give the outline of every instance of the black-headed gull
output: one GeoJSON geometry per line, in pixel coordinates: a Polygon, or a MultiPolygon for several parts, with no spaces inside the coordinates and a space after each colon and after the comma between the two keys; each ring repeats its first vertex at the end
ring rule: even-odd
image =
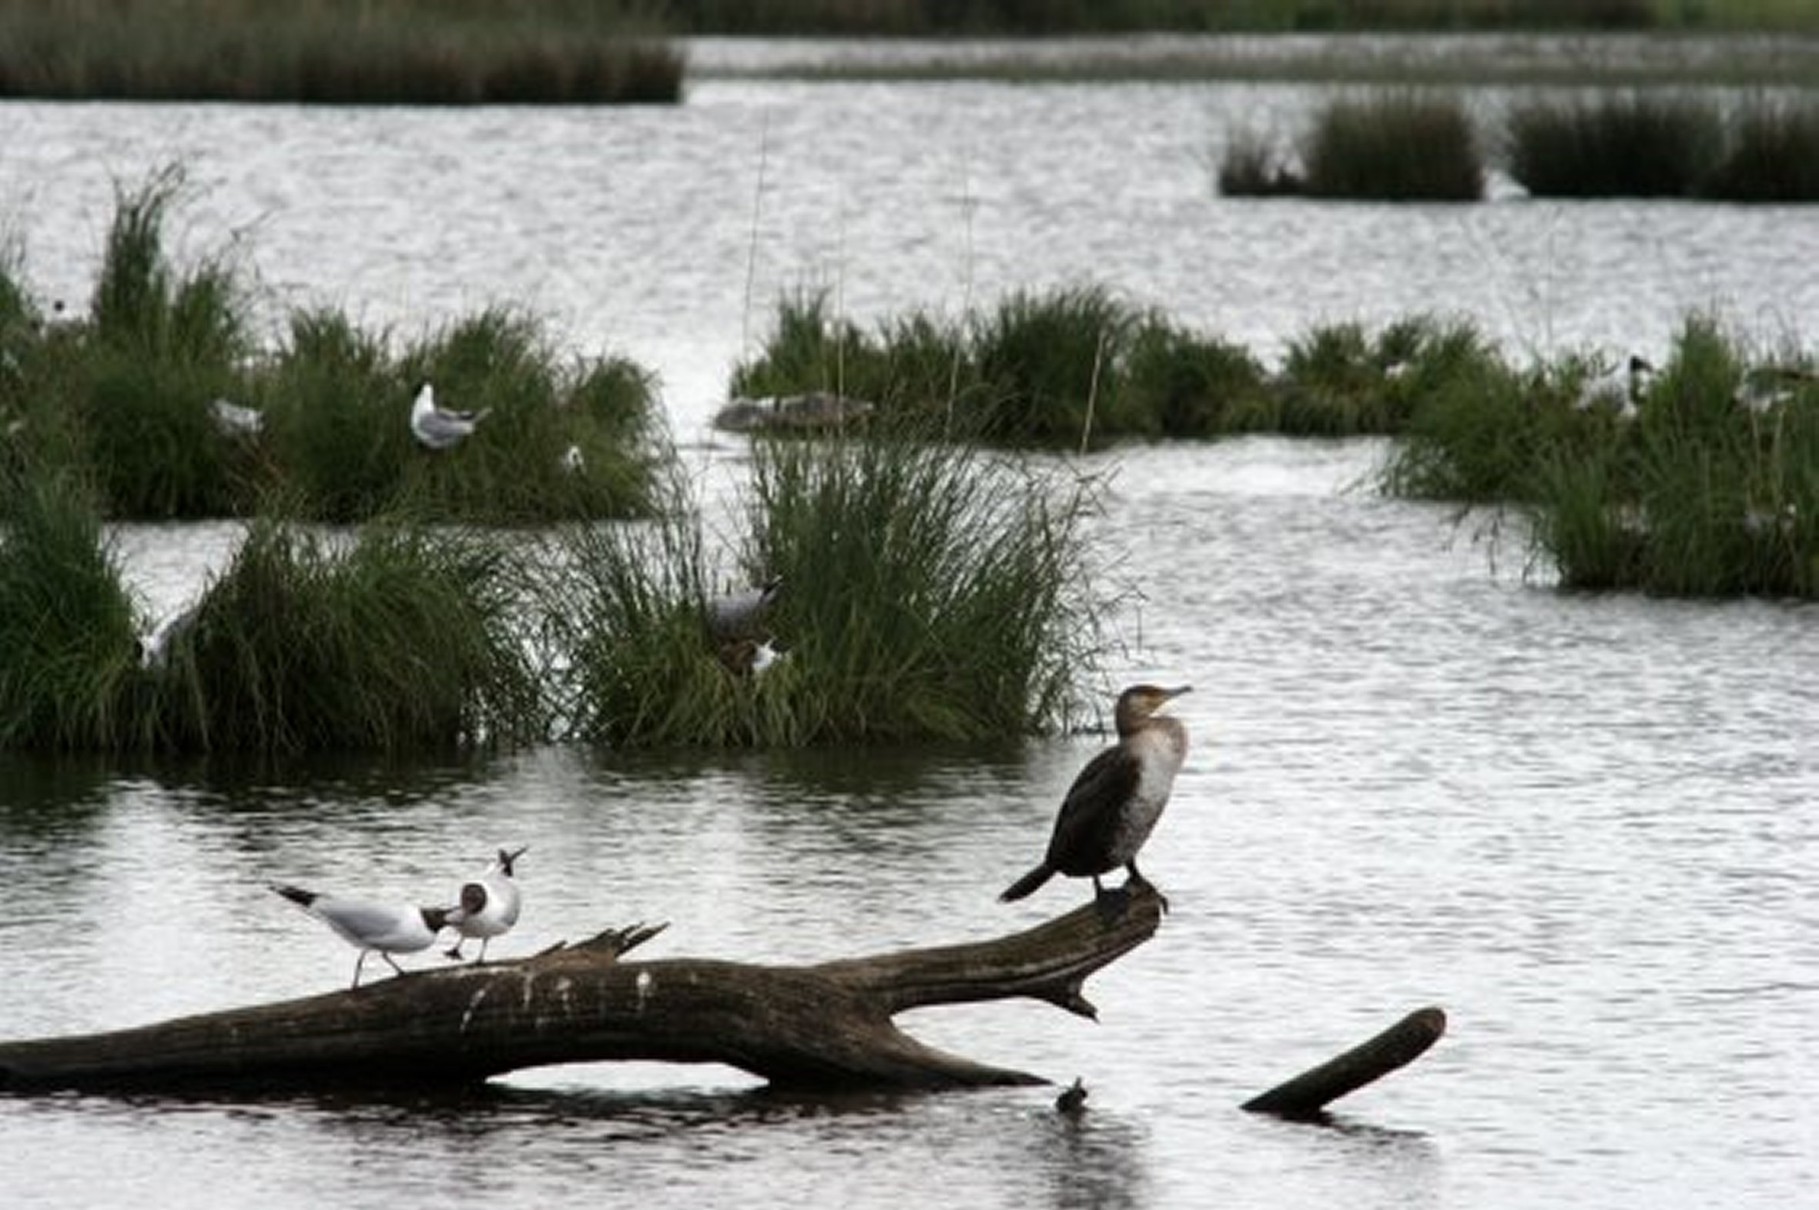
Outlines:
{"type": "Polygon", "coordinates": [[[489,413],[490,409],[482,409],[476,412],[448,410],[436,406],[432,384],[426,381],[420,385],[413,402],[410,422],[412,433],[420,444],[431,450],[445,450],[453,447],[472,434],[479,422],[489,413]]]}
{"type": "Polygon", "coordinates": [[[377,952],[399,974],[405,973],[392,958],[391,954],[420,952],[434,944],[438,933],[448,924],[449,909],[387,904],[318,893],[287,885],[269,884],[271,890],[321,921],[360,951],[352,986],[358,989],[363,964],[368,954],[377,952]]]}
{"type": "Polygon", "coordinates": [[[460,934],[460,939],[445,955],[460,960],[462,946],[468,938],[480,938],[481,950],[475,961],[483,961],[490,938],[504,934],[514,926],[519,916],[522,902],[521,892],[514,878],[514,863],[528,850],[522,847],[515,851],[499,850],[497,857],[477,879],[466,883],[460,888],[457,907],[448,913],[446,922],[460,934]]]}

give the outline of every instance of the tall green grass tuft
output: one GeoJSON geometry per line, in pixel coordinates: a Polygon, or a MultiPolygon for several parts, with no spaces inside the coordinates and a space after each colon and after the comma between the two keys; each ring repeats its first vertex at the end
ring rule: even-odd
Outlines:
{"type": "Polygon", "coordinates": [[[264,520],[255,523],[231,565],[202,595],[192,624],[172,641],[166,668],[147,673],[141,705],[156,747],[181,750],[243,750],[273,754],[341,750],[419,751],[528,741],[546,734],[547,718],[538,668],[521,636],[516,564],[496,540],[407,522],[377,522],[350,536],[312,531],[287,522],[264,520]]]}
{"type": "Polygon", "coordinates": [[[1748,101],[1729,116],[1724,153],[1700,186],[1700,194],[1713,199],[1744,202],[1791,203],[1819,201],[1819,103],[1806,99],[1756,97],[1748,101]]]}
{"type": "Polygon", "coordinates": [[[1067,720],[1100,649],[1097,617],[1085,572],[1082,523],[1093,503],[1090,486],[1041,473],[1028,463],[970,447],[895,434],[864,440],[760,441],[744,511],[745,531],[722,558],[711,552],[699,524],[679,516],[653,525],[598,527],[568,535],[566,573],[555,580],[559,605],[550,609],[577,688],[572,710],[579,734],[612,744],[801,745],[843,742],[1004,737],[1053,728],[1067,720]],[[760,675],[729,667],[706,625],[703,606],[708,597],[776,575],[784,587],[768,628],[785,655],[760,675]]]}
{"type": "Polygon", "coordinates": [[[66,474],[14,475],[0,475],[0,746],[63,750],[112,747],[125,741],[133,729],[125,698],[137,670],[136,619],[114,559],[103,540],[94,504],[83,486],[66,474]]]}
{"type": "Polygon", "coordinates": [[[1633,90],[1578,98],[1534,100],[1515,106],[1508,118],[1510,172],[1532,195],[1557,197],[1686,196],[1705,180],[1721,154],[1724,128],[1715,104],[1681,95],[1633,90]]]}
{"type": "Polygon", "coordinates": [[[134,191],[119,191],[81,355],[75,368],[81,380],[79,406],[90,465],[109,513],[152,518],[208,516],[232,511],[238,491],[239,451],[216,430],[208,415],[211,399],[242,395],[240,367],[253,345],[240,313],[241,289],[225,256],[211,257],[184,273],[171,264],[164,245],[168,213],[183,184],[182,171],[166,168],[134,191]]]}
{"type": "Polygon", "coordinates": [[[1475,201],[1483,195],[1484,165],[1470,117],[1458,97],[1398,90],[1330,102],[1318,113],[1302,142],[1301,160],[1305,166],[1305,189],[1312,196],[1396,201],[1475,201]]]}

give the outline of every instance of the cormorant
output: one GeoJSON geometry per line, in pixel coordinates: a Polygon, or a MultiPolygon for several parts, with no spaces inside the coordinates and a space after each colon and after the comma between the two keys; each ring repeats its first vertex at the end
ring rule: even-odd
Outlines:
{"type": "Polygon", "coordinates": [[[404,973],[392,958],[391,954],[417,952],[431,947],[439,931],[448,924],[449,909],[391,905],[316,893],[288,885],[270,884],[270,889],[318,919],[359,950],[352,987],[358,988],[364,960],[370,952],[377,952],[399,975],[404,973]]]}
{"type": "Polygon", "coordinates": [[[521,848],[515,851],[499,850],[497,858],[477,880],[468,882],[460,888],[457,907],[446,915],[448,924],[461,935],[454,947],[446,951],[448,958],[462,958],[461,948],[467,938],[481,939],[481,950],[475,962],[483,961],[491,937],[502,935],[515,925],[521,906],[521,893],[513,877],[514,862],[528,850],[521,848]]]}
{"type": "Polygon", "coordinates": [[[1034,892],[1056,874],[1092,878],[1096,898],[1106,895],[1099,878],[1122,864],[1128,871],[1131,885],[1148,885],[1137,867],[1136,856],[1161,815],[1186,754],[1188,737],[1180,720],[1154,713],[1168,701],[1189,691],[1191,687],[1163,688],[1145,684],[1126,688],[1118,698],[1114,718],[1120,742],[1097,753],[1076,778],[1059,811],[1044,860],[1001,894],[1001,901],[1018,900],[1034,892]]]}

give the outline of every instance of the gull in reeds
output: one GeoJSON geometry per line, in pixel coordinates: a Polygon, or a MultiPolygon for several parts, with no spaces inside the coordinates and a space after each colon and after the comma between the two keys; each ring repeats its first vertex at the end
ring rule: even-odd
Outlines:
{"type": "Polygon", "coordinates": [[[1625,364],[1592,376],[1582,385],[1573,405],[1578,411],[1589,411],[1595,408],[1609,408],[1621,419],[1630,420],[1637,416],[1639,403],[1646,389],[1648,379],[1655,373],[1655,366],[1640,355],[1631,355],[1625,364]]]}
{"type": "Polygon", "coordinates": [[[238,437],[256,435],[262,430],[264,418],[263,413],[255,409],[234,403],[218,396],[209,403],[210,416],[219,432],[231,437],[238,437]]]}
{"type": "Polygon", "coordinates": [[[271,890],[322,922],[359,951],[351,987],[358,989],[364,962],[370,953],[377,953],[399,974],[405,973],[392,958],[392,954],[420,952],[434,944],[437,935],[448,923],[449,909],[387,904],[314,892],[288,885],[269,884],[271,890]]]}
{"type": "Polygon", "coordinates": [[[745,638],[723,643],[718,650],[719,658],[728,671],[741,675],[761,676],[788,657],[788,652],[775,646],[772,639],[745,638]]]}
{"type": "Polygon", "coordinates": [[[1773,366],[1754,367],[1745,372],[1732,398],[1733,404],[1753,414],[1760,415],[1779,410],[1793,403],[1807,386],[1819,380],[1819,376],[1809,371],[1793,367],[1773,366]]]}
{"type": "Polygon", "coordinates": [[[706,615],[709,632],[717,642],[728,642],[764,636],[766,619],[782,590],[782,578],[774,576],[756,587],[712,598],[706,604],[706,615]]]}
{"type": "Polygon", "coordinates": [[[457,907],[447,914],[447,924],[461,935],[455,946],[445,952],[448,958],[462,959],[462,945],[470,938],[480,938],[481,948],[475,962],[483,962],[490,938],[502,935],[514,926],[519,916],[522,903],[521,892],[514,878],[514,863],[528,850],[522,847],[515,851],[499,850],[496,858],[478,878],[463,884],[459,891],[457,907]]]}
{"type": "Polygon", "coordinates": [[[150,671],[160,672],[168,668],[174,645],[192,631],[201,611],[202,602],[197,600],[171,614],[156,625],[148,638],[139,642],[140,666],[150,671]]]}
{"type": "Polygon", "coordinates": [[[412,432],[418,442],[428,449],[438,451],[452,448],[472,434],[480,421],[489,413],[490,409],[475,411],[460,411],[441,408],[436,403],[432,384],[425,381],[420,386],[414,398],[410,420],[412,432]]]}
{"type": "Polygon", "coordinates": [[[585,470],[585,460],[581,449],[578,444],[570,444],[565,451],[560,460],[560,465],[565,472],[571,474],[579,474],[585,470]]]}

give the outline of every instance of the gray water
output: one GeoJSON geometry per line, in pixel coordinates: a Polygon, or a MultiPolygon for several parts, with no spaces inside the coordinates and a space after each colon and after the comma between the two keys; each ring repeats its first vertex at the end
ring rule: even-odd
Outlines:
{"type": "MultiPolygon", "coordinates": [[[[1088,461],[1113,476],[1102,536],[1146,599],[1124,618],[1110,680],[1154,676],[1197,686],[1178,706],[1196,745],[1144,864],[1175,906],[1156,938],[1089,982],[1098,1024],[1022,1002],[927,1010],[905,1020],[936,1046],[1090,1087],[1087,1115],[1070,1123],[1041,1088],[906,1097],[784,1098],[718,1066],[598,1065],[518,1073],[466,1098],[223,1101],[72,1096],[0,1099],[9,1206],[89,1207],[701,1204],[1450,1207],[1795,1205],[1819,1190],[1818,752],[1811,738],[1819,630],[1812,607],[1560,594],[1507,543],[1497,554],[1441,509],[1380,499],[1365,487],[1384,446],[1257,440],[1124,450],[1088,461]],[[1290,1125],[1239,1113],[1240,1101],[1428,1003],[1448,1010],[1449,1036],[1415,1066],[1346,1100],[1333,1127],[1290,1125]]],[[[1428,307],[1471,315],[1515,348],[1663,347],[1689,307],[1720,306],[1756,331],[1782,335],[1815,310],[1819,217],[1809,210],[1628,203],[1399,208],[1218,200],[1209,168],[1228,121],[1295,113],[1307,90],[1222,86],[816,85],[731,80],[698,84],[680,109],[456,111],[12,104],[0,107],[0,201],[25,239],[29,274],[46,297],[85,298],[117,179],[181,157],[197,185],[180,234],[199,249],[237,232],[272,310],[325,300],[372,324],[426,325],[498,299],[531,306],[581,349],[623,351],[660,370],[675,431],[703,470],[737,475],[737,447],[706,438],[705,420],[781,289],[822,283],[857,317],[1087,277],[1269,351],[1326,319],[1385,320],[1428,307]]],[[[507,956],[638,920],[671,924],[645,953],[793,962],[1000,934],[1082,902],[1072,882],[1008,908],[993,896],[1040,853],[1058,798],[1098,741],[1083,736],[990,750],[630,755],[553,747],[441,767],[350,759],[273,772],[234,764],[0,760],[1,1036],[22,1037],[122,1026],[343,986],[353,952],[262,889],[268,879],[409,898],[450,887],[501,844],[525,844],[526,917],[494,950],[507,956]]],[[[181,601],[234,550],[235,526],[123,527],[127,572],[155,609],[181,601]]]]}

